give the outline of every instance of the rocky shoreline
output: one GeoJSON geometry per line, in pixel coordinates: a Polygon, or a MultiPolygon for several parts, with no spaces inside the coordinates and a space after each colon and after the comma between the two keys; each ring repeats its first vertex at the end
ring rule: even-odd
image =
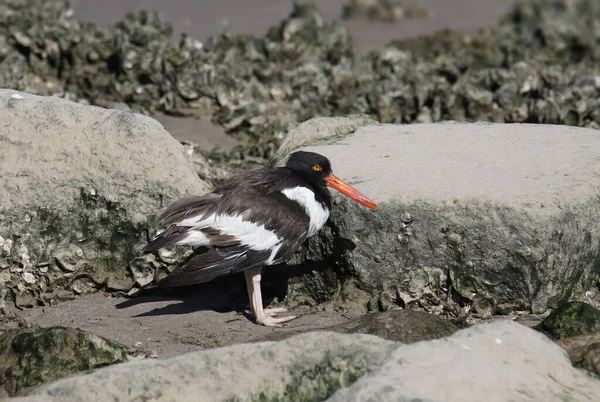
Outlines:
{"type": "MultiPolygon", "coordinates": [[[[204,150],[197,151],[220,169],[233,163],[241,170],[258,167],[272,157],[285,133],[299,123],[313,117],[367,114],[384,123],[413,123],[449,120],[563,124],[596,128],[600,123],[595,64],[599,57],[592,27],[599,17],[597,8],[592,0],[570,2],[520,1],[498,25],[485,28],[474,34],[444,32],[426,37],[393,42],[380,51],[357,57],[347,31],[338,24],[325,22],[314,4],[309,1],[296,1],[289,17],[271,28],[264,37],[224,33],[201,43],[184,35],[178,41],[171,37],[173,29],[154,12],[146,10],[132,12],[109,28],[101,28],[75,20],[69,4],[59,1],[43,2],[44,7],[36,7],[36,0],[10,0],[0,10],[0,43],[4,43],[0,68],[0,86],[43,95],[56,95],[83,103],[150,114],[162,112],[174,115],[209,118],[245,144],[230,155],[216,155],[204,150]]],[[[206,179],[219,177],[218,173],[203,172],[206,179]]]]}
{"type": "Polygon", "coordinates": [[[500,23],[473,34],[447,32],[394,42],[379,51],[357,55],[349,35],[339,23],[326,23],[314,2],[297,0],[290,16],[261,37],[224,33],[201,43],[186,36],[174,42],[171,27],[153,11],[132,12],[108,29],[77,21],[68,4],[60,1],[8,0],[0,4],[0,89],[0,118],[6,124],[0,140],[0,276],[3,319],[0,340],[0,384],[5,395],[36,393],[30,400],[52,400],[57,395],[79,400],[130,399],[119,391],[120,375],[140,368],[145,375],[125,375],[142,398],[191,401],[198,388],[183,388],[176,400],[162,393],[181,384],[164,373],[163,366],[180,365],[194,372],[211,363],[224,365],[214,378],[226,378],[237,370],[227,359],[243,360],[277,350],[268,360],[287,374],[265,383],[272,372],[248,366],[257,375],[234,389],[211,388],[206,397],[222,400],[284,400],[295,394],[299,400],[364,400],[365,395],[379,395],[379,400],[476,400],[487,393],[482,387],[469,396],[421,386],[389,388],[401,378],[425,372],[440,379],[432,365],[419,367],[422,357],[440,352],[439,368],[458,361],[457,382],[475,374],[474,367],[491,367],[497,382],[509,388],[498,400],[530,400],[521,395],[564,400],[593,400],[600,383],[599,324],[600,167],[594,150],[600,148],[600,77],[597,32],[591,29],[600,19],[600,9],[592,0],[562,1],[522,0],[500,23]],[[337,173],[381,205],[375,214],[336,198],[330,223],[284,266],[264,271],[265,296],[272,305],[283,303],[305,316],[280,330],[257,328],[247,320],[245,290],[236,274],[178,293],[135,293],[181,263],[193,250],[166,251],[140,257],[140,250],[157,229],[154,216],[171,201],[184,195],[201,193],[239,171],[275,165],[296,148],[312,150],[329,156],[337,173]],[[209,119],[241,144],[229,152],[177,141],[153,118],[157,113],[209,119]],[[515,348],[508,364],[528,382],[499,374],[498,349],[506,340],[515,348]],[[37,389],[32,388],[70,374],[132,359],[145,361],[120,364],[37,389]],[[318,340],[323,345],[311,356],[296,358],[289,352],[318,340]],[[257,352],[247,353],[239,344],[255,343],[257,352]],[[405,373],[395,358],[412,362],[405,373]],[[147,385],[150,378],[166,378],[165,383],[147,385]],[[464,349],[465,339],[477,339],[474,346],[464,349]],[[475,347],[474,357],[456,356],[475,347]],[[201,349],[212,350],[161,360],[201,349]],[[54,363],[61,369],[37,371],[54,363]],[[544,373],[551,364],[559,371],[544,373]]]}

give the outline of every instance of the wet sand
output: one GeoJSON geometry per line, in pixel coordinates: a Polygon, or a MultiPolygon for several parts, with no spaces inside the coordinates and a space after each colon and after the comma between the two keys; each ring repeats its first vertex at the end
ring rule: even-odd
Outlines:
{"type": "MultiPolygon", "coordinates": [[[[173,0],[169,1],[159,0],[73,0],[77,19],[89,21],[105,26],[123,17],[126,12],[139,8],[150,8],[158,10],[164,18],[172,24],[176,35],[184,31],[200,41],[219,33],[228,26],[232,32],[259,35],[264,34],[270,26],[279,22],[290,14],[292,7],[292,0],[173,0]]],[[[494,23],[509,10],[514,0],[418,0],[419,4],[429,11],[432,16],[422,19],[410,19],[391,24],[361,21],[344,21],[343,25],[349,30],[359,51],[363,52],[380,48],[392,40],[428,34],[446,28],[469,31],[494,23]]],[[[345,0],[315,0],[327,21],[340,20],[345,0]]],[[[403,3],[409,5],[411,1],[407,0],[403,3]]]]}
{"type": "MultiPolygon", "coordinates": [[[[213,296],[213,300],[207,300],[206,292],[198,291],[179,293],[171,297],[163,296],[143,296],[130,299],[107,296],[99,293],[84,296],[52,306],[30,308],[18,311],[11,307],[7,310],[15,313],[29,324],[43,327],[62,326],[80,329],[129,346],[141,343],[144,349],[156,352],[158,358],[164,359],[204,349],[267,339],[290,332],[314,330],[348,321],[348,317],[358,317],[358,311],[347,313],[332,311],[310,311],[306,308],[291,309],[289,313],[300,316],[281,328],[266,327],[254,324],[244,310],[246,303],[242,302],[235,308],[214,305],[223,298],[213,296]]],[[[15,327],[14,323],[6,327],[15,327]]]]}

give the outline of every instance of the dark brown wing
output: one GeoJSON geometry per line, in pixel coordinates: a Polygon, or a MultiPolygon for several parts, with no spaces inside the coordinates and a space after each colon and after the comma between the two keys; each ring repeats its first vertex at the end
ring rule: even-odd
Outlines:
{"type": "Polygon", "coordinates": [[[236,246],[222,247],[215,247],[202,254],[195,255],[184,265],[178,267],[159,283],[157,287],[172,287],[202,283],[207,282],[219,276],[242,271],[263,265],[269,257],[271,252],[269,250],[261,251],[250,250],[240,244],[236,246]]]}

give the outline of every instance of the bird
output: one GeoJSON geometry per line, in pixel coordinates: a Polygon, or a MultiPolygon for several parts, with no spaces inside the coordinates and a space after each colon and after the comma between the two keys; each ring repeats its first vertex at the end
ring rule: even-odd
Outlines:
{"type": "Polygon", "coordinates": [[[165,247],[182,246],[202,247],[203,251],[194,255],[184,264],[177,267],[165,278],[157,283],[157,287],[173,287],[207,282],[219,276],[244,271],[250,305],[250,311],[255,323],[270,327],[281,327],[283,323],[293,320],[296,316],[279,317],[286,309],[282,307],[263,309],[261,289],[261,272],[263,267],[282,263],[291,257],[308,237],[313,236],[324,226],[330,215],[332,207],[332,197],[327,187],[335,189],[351,199],[373,210],[378,207],[375,203],[333,174],[331,164],[327,157],[314,152],[298,151],[290,154],[283,167],[267,168],[241,173],[224,182],[207,194],[186,196],[172,203],[157,218],[157,223],[166,228],[149,241],[143,251],[148,254],[165,247]]]}

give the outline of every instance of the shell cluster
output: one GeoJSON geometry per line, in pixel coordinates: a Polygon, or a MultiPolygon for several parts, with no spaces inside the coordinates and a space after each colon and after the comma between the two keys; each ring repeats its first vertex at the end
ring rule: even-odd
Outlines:
{"type": "MultiPolygon", "coordinates": [[[[354,53],[350,36],[341,25],[325,23],[315,3],[305,0],[296,0],[290,16],[272,28],[262,37],[223,33],[201,42],[184,34],[178,41],[172,41],[172,28],[153,11],[141,10],[128,14],[113,26],[105,28],[77,21],[68,3],[59,1],[9,0],[0,5],[0,85],[36,93],[55,94],[80,102],[150,114],[159,111],[176,115],[208,116],[230,134],[242,139],[245,146],[222,160],[221,166],[250,157],[263,161],[271,157],[286,132],[298,123],[316,116],[366,114],[388,123],[432,122],[445,120],[548,123],[576,125],[596,128],[600,127],[600,71],[596,68],[600,53],[597,44],[600,34],[595,27],[600,19],[600,11],[593,0],[521,0],[500,23],[471,34],[443,32],[422,38],[393,42],[381,50],[360,57],[354,53]]],[[[248,167],[240,162],[240,169],[248,167]]]]}

